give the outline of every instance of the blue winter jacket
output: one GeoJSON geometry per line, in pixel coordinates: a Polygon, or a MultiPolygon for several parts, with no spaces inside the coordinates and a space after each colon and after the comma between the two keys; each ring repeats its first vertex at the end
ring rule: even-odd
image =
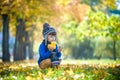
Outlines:
{"type": "MultiPolygon", "coordinates": [[[[42,60],[46,59],[51,58],[52,54],[52,53],[47,47],[47,45],[46,47],[44,42],[42,42],[39,47],[39,54],[40,56],[38,60],[38,64],[40,64],[42,60]]],[[[58,52],[58,45],[56,45],[56,50],[55,48],[56,54],[56,55],[59,59],[61,56],[61,52],[58,52]]]]}

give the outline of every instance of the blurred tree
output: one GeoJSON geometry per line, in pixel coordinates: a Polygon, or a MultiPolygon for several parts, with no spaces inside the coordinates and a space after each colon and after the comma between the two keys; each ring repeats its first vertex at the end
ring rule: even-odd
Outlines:
{"type": "Polygon", "coordinates": [[[108,58],[112,59],[113,57],[112,53],[113,55],[112,51],[112,47],[110,46],[112,46],[112,42],[110,38],[108,38],[101,36],[102,37],[98,36],[100,37],[96,37],[95,41],[94,39],[95,43],[94,50],[94,54],[95,58],[99,59],[104,58],[108,58]]]}
{"type": "MultiPolygon", "coordinates": [[[[90,9],[89,6],[88,6],[84,4],[80,4],[80,0],[75,0],[77,1],[69,1],[65,6],[64,4],[63,10],[65,11],[64,16],[63,16],[65,20],[64,24],[62,24],[62,28],[63,28],[65,32],[63,32],[66,38],[66,34],[68,36],[69,34],[69,41],[65,40],[66,44],[67,43],[66,45],[68,45],[70,49],[66,49],[66,50],[70,50],[69,54],[70,53],[71,53],[73,57],[78,58],[80,58],[79,52],[80,48],[79,42],[80,44],[82,39],[83,41],[84,39],[83,33],[84,33],[80,26],[79,27],[80,22],[81,22],[83,21],[85,16],[90,9]],[[72,43],[70,44],[69,42],[71,41],[72,43]],[[73,50],[73,48],[75,49],[77,50],[73,50]],[[76,56],[78,57],[75,57],[76,56]]],[[[82,51],[81,54],[82,56],[82,51]]]]}
{"type": "Polygon", "coordinates": [[[2,14],[3,22],[3,34],[2,47],[3,56],[2,59],[5,63],[5,61],[10,61],[9,47],[9,19],[8,14],[2,14]]]}
{"type": "Polygon", "coordinates": [[[105,35],[108,37],[111,37],[113,41],[113,58],[115,61],[117,56],[116,55],[116,43],[119,39],[120,41],[120,34],[119,36],[120,31],[120,27],[119,29],[120,23],[120,18],[119,17],[114,15],[115,16],[111,16],[108,20],[108,26],[107,26],[105,35]]]}
{"type": "Polygon", "coordinates": [[[26,58],[25,53],[26,49],[25,51],[26,48],[25,43],[26,45],[25,40],[25,21],[22,19],[18,18],[17,20],[17,24],[18,24],[16,27],[16,33],[17,31],[16,36],[15,42],[14,53],[14,58],[15,62],[17,60],[24,60],[26,58]]]}
{"type": "Polygon", "coordinates": [[[0,15],[2,16],[3,24],[3,34],[2,47],[2,51],[3,55],[2,60],[5,61],[10,61],[9,47],[9,27],[10,17],[9,16],[11,15],[9,15],[11,7],[10,7],[13,2],[12,0],[8,1],[10,0],[3,0],[5,1],[0,1],[0,15]]]}
{"type": "Polygon", "coordinates": [[[83,22],[80,23],[77,27],[76,29],[76,24],[78,24],[74,21],[70,21],[70,22],[65,25],[66,24],[62,25],[62,26],[64,30],[63,32],[66,38],[69,38],[64,41],[66,42],[66,46],[70,46],[65,50],[69,50],[68,54],[69,56],[69,53],[71,53],[72,58],[78,59],[82,58],[80,59],[84,58],[87,59],[92,58],[93,54],[93,50],[92,46],[88,46],[89,40],[88,41],[88,36],[86,36],[90,34],[87,33],[86,27],[87,23],[83,21],[83,22]],[[66,32],[66,36],[65,34],[66,32]],[[68,40],[69,39],[69,42],[68,40]]]}
{"type": "Polygon", "coordinates": [[[119,34],[120,30],[118,26],[120,25],[119,22],[120,21],[118,16],[110,16],[110,17],[107,15],[101,12],[92,13],[92,12],[88,15],[88,19],[90,27],[90,28],[97,31],[98,32],[100,33],[95,34],[94,32],[93,35],[94,33],[96,37],[97,36],[104,36],[111,37],[113,40],[113,57],[115,61],[116,59],[116,50],[115,45],[116,47],[116,40],[117,42],[120,38],[119,34]]]}
{"type": "MultiPolygon", "coordinates": [[[[82,0],[81,3],[84,3],[90,6],[91,10],[95,12],[100,11],[104,12],[110,15],[110,10],[113,9],[111,10],[116,9],[117,5],[116,7],[116,0],[88,0],[90,1],[86,0],[82,0]]],[[[89,33],[89,37],[88,35],[89,41],[88,45],[90,46],[92,38],[91,35],[94,35],[90,33],[94,31],[92,30],[96,31],[95,30],[90,28],[89,30],[89,26],[90,27],[88,24],[89,33]]],[[[98,24],[96,22],[93,23],[98,24]]],[[[103,16],[104,18],[104,15],[103,16]]],[[[101,17],[101,19],[102,19],[102,18],[101,17]]],[[[89,22],[89,21],[88,20],[88,22],[89,22]]],[[[91,23],[91,25],[92,25],[92,24],[91,23]]],[[[96,25],[95,24],[95,26],[96,26],[96,25]]],[[[94,27],[93,26],[93,28],[94,28],[94,27]]]]}
{"type": "MultiPolygon", "coordinates": [[[[26,29],[28,25],[25,23],[29,20],[30,22],[32,18],[33,19],[34,18],[33,13],[33,11],[30,11],[34,9],[33,8],[37,9],[31,4],[34,4],[33,1],[29,1],[24,0],[20,1],[14,1],[15,8],[14,6],[13,12],[15,16],[16,20],[16,34],[15,32],[16,36],[14,50],[14,59],[15,61],[19,60],[23,60],[27,57],[29,57],[29,59],[32,59],[33,57],[33,49],[31,49],[31,48],[33,47],[30,47],[34,45],[29,41],[30,36],[28,34],[29,31],[26,29]],[[19,12],[17,11],[19,8],[19,12]],[[22,10],[24,9],[25,11],[22,10]],[[32,45],[30,45],[31,43],[32,45]]],[[[33,33],[32,31],[31,33],[33,33]]],[[[35,2],[36,4],[36,1],[35,2]]]]}

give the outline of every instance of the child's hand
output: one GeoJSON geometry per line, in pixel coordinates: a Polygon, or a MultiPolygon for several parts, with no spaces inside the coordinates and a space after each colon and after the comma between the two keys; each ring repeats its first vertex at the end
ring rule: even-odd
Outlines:
{"type": "Polygon", "coordinates": [[[59,47],[58,52],[61,52],[63,48],[60,46],[59,47]]]}

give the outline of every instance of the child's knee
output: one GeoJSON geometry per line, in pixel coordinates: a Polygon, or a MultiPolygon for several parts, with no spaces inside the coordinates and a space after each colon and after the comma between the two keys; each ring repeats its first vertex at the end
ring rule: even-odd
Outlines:
{"type": "Polygon", "coordinates": [[[42,61],[39,66],[41,69],[50,68],[51,66],[51,60],[50,59],[46,59],[42,61]]]}
{"type": "Polygon", "coordinates": [[[51,65],[51,59],[47,59],[45,60],[44,61],[44,62],[49,64],[50,63],[51,65]]]}

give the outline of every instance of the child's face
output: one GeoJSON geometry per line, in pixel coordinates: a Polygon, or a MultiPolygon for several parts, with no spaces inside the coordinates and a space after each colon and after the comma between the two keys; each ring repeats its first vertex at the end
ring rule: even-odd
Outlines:
{"type": "Polygon", "coordinates": [[[48,37],[48,41],[51,42],[56,40],[56,35],[54,34],[49,34],[48,37]]]}

